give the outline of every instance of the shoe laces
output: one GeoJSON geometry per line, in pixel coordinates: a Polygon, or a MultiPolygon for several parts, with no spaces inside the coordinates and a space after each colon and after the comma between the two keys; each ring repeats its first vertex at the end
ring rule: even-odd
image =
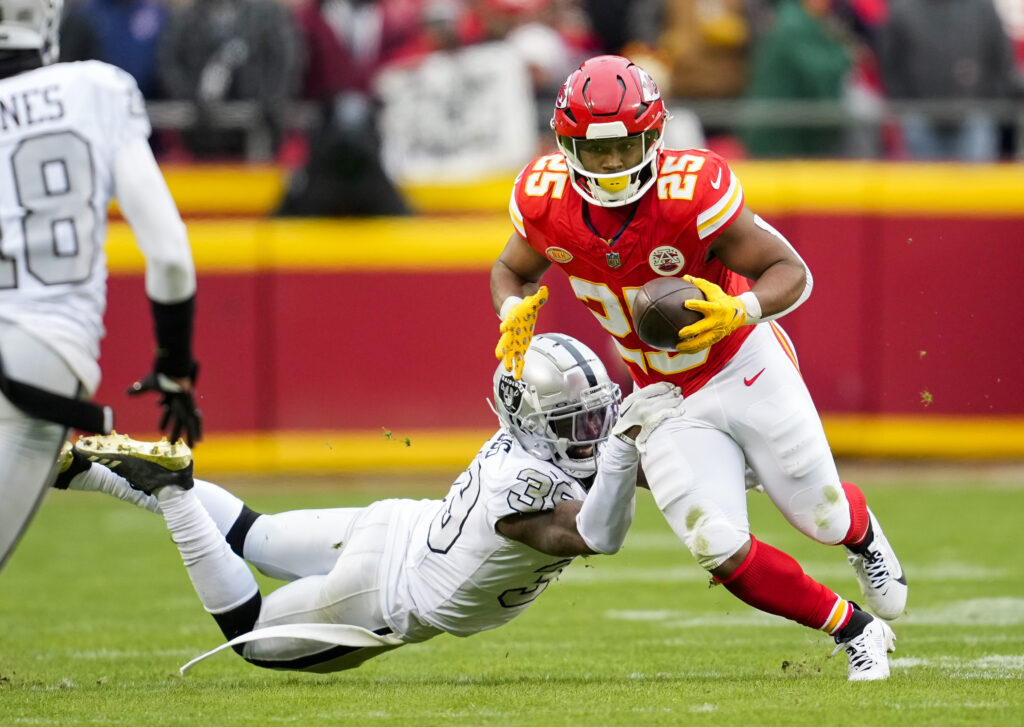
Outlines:
{"type": "Polygon", "coordinates": [[[841,651],[845,649],[851,668],[856,671],[866,671],[872,668],[876,665],[876,660],[872,657],[867,640],[867,629],[862,633],[846,642],[839,642],[830,655],[830,659],[841,651]]]}
{"type": "Polygon", "coordinates": [[[873,588],[878,589],[882,587],[887,581],[891,579],[891,574],[882,553],[878,549],[871,547],[863,557],[864,569],[867,576],[873,588]]]}

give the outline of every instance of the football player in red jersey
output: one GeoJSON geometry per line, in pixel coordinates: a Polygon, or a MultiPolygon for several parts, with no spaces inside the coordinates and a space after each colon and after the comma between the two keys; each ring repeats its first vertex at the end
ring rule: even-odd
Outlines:
{"type": "Polygon", "coordinates": [[[733,594],[753,607],[829,633],[848,655],[850,680],[887,679],[895,636],[883,619],[894,619],[904,611],[907,589],[902,568],[859,488],[841,481],[818,415],[799,371],[793,345],[775,320],[798,307],[811,294],[812,278],[802,259],[778,231],[745,206],[741,184],[724,159],[710,151],[663,149],[663,132],[668,115],[656,85],[645,71],[618,55],[590,58],[571,74],[556,99],[552,123],[560,152],[532,160],[516,179],[509,208],[515,230],[491,271],[492,302],[502,321],[496,354],[509,370],[517,371],[548,290],[539,283],[552,263],[568,275],[571,287],[612,337],[638,387],[665,380],[680,386],[686,397],[685,413],[657,429],[640,456],[655,503],[698,562],[733,594]],[[745,497],[745,471],[748,466],[790,524],[820,543],[844,546],[872,615],[805,574],[795,559],[750,534],[745,497]],[[632,326],[631,305],[641,285],[659,276],[683,276],[701,288],[707,300],[687,303],[706,316],[682,331],[676,351],[656,350],[640,340],[632,326]]]}

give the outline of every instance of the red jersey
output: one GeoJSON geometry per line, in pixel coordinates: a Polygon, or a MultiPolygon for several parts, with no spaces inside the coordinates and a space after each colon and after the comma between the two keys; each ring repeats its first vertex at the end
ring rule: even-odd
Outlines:
{"type": "Polygon", "coordinates": [[[659,154],[657,182],[632,206],[621,230],[610,238],[601,238],[589,218],[594,212],[571,185],[564,157],[559,153],[536,158],[517,176],[510,203],[510,214],[516,230],[531,246],[567,273],[573,291],[611,335],[635,382],[641,386],[664,380],[680,386],[685,396],[694,392],[725,366],[754,328],[742,326],[714,346],[695,354],[669,353],[649,347],[640,340],[632,326],[632,304],[641,285],[659,276],[680,277],[687,274],[714,282],[733,297],[750,289],[749,280],[727,269],[707,251],[713,239],[738,216],[744,204],[741,185],[721,156],[706,150],[664,150],[659,154]]]}

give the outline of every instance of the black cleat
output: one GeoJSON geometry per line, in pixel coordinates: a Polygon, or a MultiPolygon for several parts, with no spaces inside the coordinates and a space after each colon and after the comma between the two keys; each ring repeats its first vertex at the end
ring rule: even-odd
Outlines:
{"type": "Polygon", "coordinates": [[[90,466],[90,462],[75,450],[71,442],[65,441],[58,456],[58,475],[52,486],[57,489],[67,490],[72,479],[79,474],[88,470],[90,466]]]}

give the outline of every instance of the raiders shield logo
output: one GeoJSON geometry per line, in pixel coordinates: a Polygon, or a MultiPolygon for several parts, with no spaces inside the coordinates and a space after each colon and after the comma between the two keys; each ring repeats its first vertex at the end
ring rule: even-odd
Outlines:
{"type": "Polygon", "coordinates": [[[654,248],[649,255],[649,264],[653,271],[659,275],[664,276],[671,276],[675,275],[682,270],[685,261],[684,257],[680,251],[674,247],[668,245],[665,245],[654,248]]]}
{"type": "Polygon", "coordinates": [[[517,413],[521,405],[522,398],[525,385],[522,381],[517,381],[510,375],[504,375],[499,382],[498,387],[498,394],[500,402],[507,412],[513,414],[517,413]]]}

